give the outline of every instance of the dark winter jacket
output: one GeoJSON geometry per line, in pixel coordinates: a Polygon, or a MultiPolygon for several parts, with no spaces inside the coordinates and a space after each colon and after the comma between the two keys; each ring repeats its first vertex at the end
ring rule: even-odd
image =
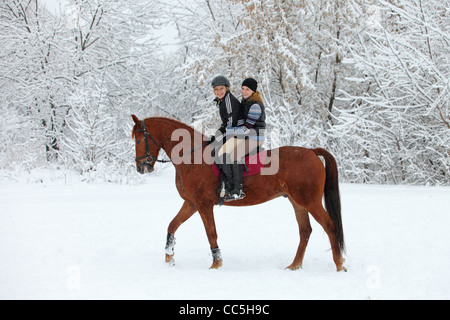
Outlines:
{"type": "Polygon", "coordinates": [[[244,118],[243,109],[239,100],[232,95],[230,91],[228,91],[223,99],[220,100],[217,98],[214,100],[217,104],[219,108],[219,111],[222,123],[219,130],[223,133],[227,132],[226,131],[227,127],[239,127],[244,125],[244,118]]]}

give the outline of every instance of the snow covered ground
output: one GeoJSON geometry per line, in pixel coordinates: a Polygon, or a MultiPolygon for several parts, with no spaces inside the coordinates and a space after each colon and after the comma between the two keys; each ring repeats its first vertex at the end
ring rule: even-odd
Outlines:
{"type": "Polygon", "coordinates": [[[287,199],[278,199],[260,206],[244,208],[216,208],[216,221],[224,262],[223,270],[210,271],[211,258],[209,247],[200,217],[196,214],[180,228],[176,235],[176,265],[173,269],[164,264],[164,249],[167,226],[183,203],[175,188],[174,170],[170,168],[148,176],[146,185],[129,185],[87,184],[56,179],[45,173],[39,183],[14,182],[3,179],[0,185],[0,299],[450,299],[450,187],[371,186],[343,184],[341,188],[344,227],[347,249],[347,273],[336,273],[327,237],[322,228],[312,219],[313,232],[306,253],[303,270],[294,272],[284,270],[292,261],[299,241],[298,230],[293,210],[287,199]]]}

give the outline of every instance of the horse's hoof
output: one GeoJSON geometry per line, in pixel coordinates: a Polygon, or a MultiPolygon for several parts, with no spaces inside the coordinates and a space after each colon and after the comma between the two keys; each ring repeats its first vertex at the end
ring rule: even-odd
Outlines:
{"type": "Polygon", "coordinates": [[[337,272],[347,272],[347,268],[343,266],[339,268],[338,267],[337,272]]]}
{"type": "Polygon", "coordinates": [[[168,266],[171,267],[175,266],[175,264],[174,255],[170,255],[166,254],[165,261],[168,266]]]}
{"type": "Polygon", "coordinates": [[[212,266],[211,264],[210,270],[217,270],[221,268],[223,264],[223,260],[214,260],[212,266]]]}
{"type": "Polygon", "coordinates": [[[337,270],[337,272],[347,272],[347,268],[344,265],[344,264],[346,260],[342,256],[340,260],[337,264],[336,262],[337,270]]]}
{"type": "Polygon", "coordinates": [[[289,270],[294,271],[302,269],[302,266],[300,265],[296,266],[292,264],[291,265],[285,268],[285,270],[289,270]]]}

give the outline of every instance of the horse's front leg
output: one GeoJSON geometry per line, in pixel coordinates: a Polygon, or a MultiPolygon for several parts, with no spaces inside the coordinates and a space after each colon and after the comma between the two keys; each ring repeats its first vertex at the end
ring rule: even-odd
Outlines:
{"type": "Polygon", "coordinates": [[[196,206],[186,200],[179,212],[172,221],[169,225],[168,232],[165,249],[165,253],[166,255],[165,260],[168,265],[173,266],[175,263],[174,257],[175,253],[174,254],[175,240],[175,233],[181,224],[190,218],[197,210],[196,206]]]}
{"type": "Polygon", "coordinates": [[[213,260],[213,262],[210,269],[218,269],[222,266],[223,262],[220,250],[217,241],[217,235],[214,217],[213,208],[213,204],[209,204],[207,205],[203,205],[199,206],[199,212],[203,222],[211,249],[213,260]]]}

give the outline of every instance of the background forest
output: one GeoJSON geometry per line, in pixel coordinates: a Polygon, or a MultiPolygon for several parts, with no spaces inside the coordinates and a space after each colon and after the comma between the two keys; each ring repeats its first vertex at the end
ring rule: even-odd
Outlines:
{"type": "Polygon", "coordinates": [[[158,115],[173,117],[211,133],[219,127],[219,117],[210,83],[214,75],[227,75],[232,83],[232,92],[239,98],[241,81],[248,76],[258,79],[267,110],[267,122],[272,133],[267,146],[292,145],[327,148],[337,157],[342,181],[356,183],[450,185],[450,0],[174,0],[170,1],[144,0],[66,0],[62,11],[58,14],[50,13],[41,0],[2,0],[0,9],[0,175],[9,177],[38,168],[78,172],[87,180],[123,182],[135,177],[134,143],[131,139],[131,113],[142,117],[158,115]],[[177,45],[168,50],[158,37],[161,29],[170,26],[177,32],[177,45]]]}

